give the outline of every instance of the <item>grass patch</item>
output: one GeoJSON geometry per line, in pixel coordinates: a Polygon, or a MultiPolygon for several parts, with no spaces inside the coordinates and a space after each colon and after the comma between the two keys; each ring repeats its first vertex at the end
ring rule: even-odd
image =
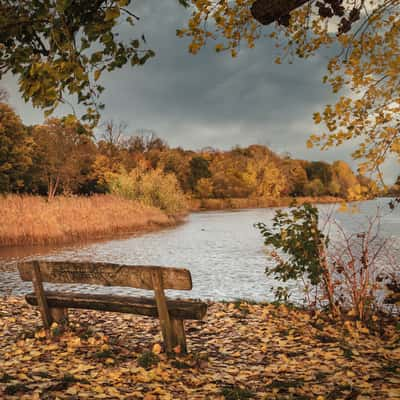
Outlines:
{"type": "Polygon", "coordinates": [[[324,372],[317,372],[315,376],[315,379],[319,382],[325,380],[326,377],[330,375],[329,374],[324,372]]]}
{"type": "Polygon", "coordinates": [[[7,383],[13,380],[14,379],[15,379],[14,377],[6,373],[4,373],[0,378],[0,383],[7,383]]]}
{"type": "Polygon", "coordinates": [[[334,343],[338,342],[338,339],[327,335],[316,335],[315,338],[322,343],[334,343]]]}
{"type": "Polygon", "coordinates": [[[267,387],[273,389],[286,390],[290,388],[296,388],[303,387],[304,385],[304,380],[302,379],[297,379],[295,380],[285,380],[287,381],[279,380],[275,380],[271,382],[267,387]]]}
{"type": "Polygon", "coordinates": [[[4,393],[4,394],[9,395],[14,395],[18,393],[25,393],[29,391],[30,389],[25,385],[21,383],[17,383],[17,384],[10,385],[5,388],[4,393]]]}
{"type": "Polygon", "coordinates": [[[95,358],[102,359],[112,358],[114,355],[114,354],[111,349],[110,351],[109,349],[107,350],[103,350],[95,353],[94,356],[95,358]]]}
{"type": "Polygon", "coordinates": [[[160,360],[159,356],[151,351],[147,351],[140,355],[137,360],[138,361],[138,365],[143,368],[148,369],[158,364],[160,360]]]}
{"type": "Polygon", "coordinates": [[[388,373],[396,373],[400,370],[400,366],[397,362],[397,364],[393,363],[388,363],[390,364],[385,365],[382,367],[382,371],[388,373]]]}
{"type": "Polygon", "coordinates": [[[236,386],[226,386],[221,389],[221,395],[224,396],[225,400],[244,400],[253,399],[254,397],[254,393],[249,390],[245,388],[241,388],[236,386]]]}
{"type": "Polygon", "coordinates": [[[343,355],[346,359],[351,360],[353,357],[353,353],[351,349],[347,347],[342,347],[343,355]]]}
{"type": "Polygon", "coordinates": [[[326,398],[328,400],[335,400],[339,398],[343,398],[349,400],[353,400],[357,399],[360,394],[360,390],[350,385],[338,385],[335,389],[328,394],[326,398]]]}
{"type": "Polygon", "coordinates": [[[178,369],[189,369],[193,367],[189,364],[178,360],[175,360],[171,362],[171,364],[172,366],[178,369]]]}

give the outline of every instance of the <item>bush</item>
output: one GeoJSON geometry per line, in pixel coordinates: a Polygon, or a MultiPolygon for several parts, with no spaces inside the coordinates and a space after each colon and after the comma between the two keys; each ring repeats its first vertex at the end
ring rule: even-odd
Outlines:
{"type": "MultiPolygon", "coordinates": [[[[267,275],[273,275],[276,279],[286,282],[289,280],[301,280],[310,282],[314,286],[318,286],[322,284],[330,305],[332,311],[336,312],[333,298],[331,277],[329,273],[328,265],[326,255],[326,248],[328,244],[328,239],[319,228],[319,220],[318,209],[307,203],[302,206],[293,208],[288,212],[277,210],[273,219],[273,228],[269,229],[263,222],[256,225],[260,230],[265,239],[265,244],[283,252],[285,258],[279,255],[276,251],[272,251],[271,255],[276,262],[274,267],[266,270],[267,275]]],[[[288,300],[289,294],[286,288],[278,287],[275,294],[278,300],[288,300]]]]}
{"type": "MultiPolygon", "coordinates": [[[[375,218],[369,219],[365,231],[352,233],[345,230],[338,222],[327,219],[325,224],[331,224],[336,234],[334,240],[330,240],[319,225],[319,216],[318,209],[308,204],[292,208],[286,213],[279,209],[274,216],[272,229],[261,223],[256,225],[260,230],[265,239],[265,244],[274,249],[269,253],[275,262],[274,266],[266,270],[267,275],[273,275],[275,279],[285,282],[292,280],[302,281],[305,287],[311,285],[313,290],[306,291],[309,304],[328,304],[330,312],[335,316],[340,316],[344,311],[361,320],[366,320],[370,318],[377,307],[383,305],[378,303],[378,291],[382,289],[390,276],[391,270],[396,271],[394,254],[391,240],[380,236],[380,216],[378,212],[375,218]]],[[[290,294],[285,287],[279,287],[275,293],[278,300],[287,300],[290,294]]]]}
{"type": "Polygon", "coordinates": [[[132,200],[137,200],[147,205],[159,208],[170,215],[178,214],[186,211],[188,206],[185,196],[179,185],[175,175],[166,173],[159,169],[147,171],[137,168],[128,173],[122,170],[120,173],[109,173],[106,178],[109,190],[113,194],[132,200]]]}

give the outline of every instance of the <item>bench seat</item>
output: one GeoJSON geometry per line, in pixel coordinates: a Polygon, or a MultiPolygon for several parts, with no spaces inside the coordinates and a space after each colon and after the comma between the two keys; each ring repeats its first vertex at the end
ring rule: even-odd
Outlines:
{"type": "Polygon", "coordinates": [[[207,308],[206,303],[189,299],[167,299],[165,289],[178,290],[192,290],[192,278],[189,270],[183,268],[142,265],[129,265],[109,263],[101,263],[33,260],[17,264],[21,280],[32,282],[34,291],[25,297],[28,304],[39,307],[46,333],[50,333],[50,327],[53,322],[66,324],[68,320],[68,312],[69,308],[136,314],[158,318],[163,338],[165,351],[169,354],[180,352],[186,353],[187,349],[184,320],[200,320],[205,316],[207,308]],[[154,294],[154,298],[116,295],[110,294],[95,294],[74,292],[48,291],[44,290],[43,282],[55,284],[86,284],[111,287],[127,287],[139,289],[152,290],[154,294]]]}
{"type": "MultiPolygon", "coordinates": [[[[158,318],[157,304],[155,298],[150,298],[126,296],[103,294],[94,294],[66,292],[44,291],[49,308],[71,308],[128,313],[158,318]]],[[[207,309],[207,304],[203,302],[191,300],[175,300],[167,299],[167,305],[170,316],[175,319],[182,320],[200,320],[205,316],[207,309]]],[[[27,303],[34,306],[38,305],[37,297],[33,292],[25,296],[27,303]]]]}

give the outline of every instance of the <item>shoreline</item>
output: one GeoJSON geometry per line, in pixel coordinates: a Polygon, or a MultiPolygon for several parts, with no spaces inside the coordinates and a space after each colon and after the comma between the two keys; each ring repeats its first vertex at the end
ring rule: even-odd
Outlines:
{"type": "Polygon", "coordinates": [[[305,203],[318,204],[335,204],[349,201],[339,197],[329,196],[320,196],[318,197],[283,197],[278,199],[242,198],[210,199],[194,199],[190,200],[190,212],[235,210],[265,208],[288,207],[295,201],[299,206],[305,203]]]}
{"type": "MultiPolygon", "coordinates": [[[[34,231],[27,234],[26,230],[13,238],[7,238],[5,234],[6,228],[0,229],[0,261],[3,253],[15,253],[20,257],[21,249],[26,249],[28,254],[35,253],[35,250],[61,248],[70,246],[122,239],[157,231],[174,228],[184,223],[188,214],[209,211],[221,211],[287,207],[295,200],[300,204],[308,202],[314,204],[336,204],[347,200],[331,196],[291,198],[287,197],[273,200],[259,199],[204,199],[200,200],[192,199],[189,203],[188,212],[172,216],[168,216],[159,209],[143,206],[129,200],[120,199],[110,196],[97,196],[90,198],[79,197],[71,198],[57,198],[51,203],[47,203],[41,198],[33,196],[9,196],[13,200],[34,199],[42,204],[45,210],[58,202],[69,202],[68,207],[76,207],[80,210],[80,218],[75,222],[75,226],[64,227],[60,222],[68,220],[68,215],[58,207],[57,221],[53,222],[61,232],[57,232],[54,236],[43,237],[43,234],[36,236],[34,231]],[[107,200],[100,208],[96,207],[97,217],[102,218],[106,208],[109,215],[105,225],[101,225],[102,221],[91,223],[96,225],[95,229],[86,228],[82,229],[82,221],[87,222],[89,211],[94,211],[89,208],[82,213],[82,206],[77,207],[79,201],[90,202],[92,198],[96,202],[107,200]],[[122,220],[120,226],[114,222],[118,219],[122,220]]],[[[14,221],[8,222],[25,221],[26,208],[20,205],[18,217],[14,215],[14,221]]],[[[54,218],[49,211],[48,219],[54,218]]],[[[43,214],[42,219],[47,218],[43,214]]]]}
{"type": "Polygon", "coordinates": [[[32,244],[28,245],[24,244],[18,244],[7,246],[0,246],[0,273],[12,270],[14,270],[14,267],[9,265],[10,263],[13,265],[15,259],[21,259],[26,257],[41,256],[57,251],[62,251],[88,245],[95,244],[106,243],[110,241],[127,239],[145,234],[167,230],[176,228],[185,222],[185,217],[180,217],[175,219],[171,219],[169,223],[165,224],[153,224],[134,230],[91,237],[83,238],[75,241],[44,244],[32,244]]]}

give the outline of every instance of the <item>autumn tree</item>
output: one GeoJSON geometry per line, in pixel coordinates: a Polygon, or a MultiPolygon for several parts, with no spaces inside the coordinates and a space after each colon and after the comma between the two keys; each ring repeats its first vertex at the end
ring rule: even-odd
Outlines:
{"type": "Polygon", "coordinates": [[[335,161],[332,165],[333,172],[335,181],[337,181],[340,190],[338,194],[344,198],[351,198],[355,196],[357,192],[361,192],[361,187],[360,183],[348,164],[343,161],[335,161]]]}
{"type": "Polygon", "coordinates": [[[178,36],[188,36],[192,39],[188,50],[195,55],[211,39],[215,39],[216,52],[229,51],[234,58],[243,44],[251,48],[255,46],[256,41],[265,37],[275,40],[282,51],[275,61],[280,64],[285,57],[290,61],[293,57],[308,58],[324,47],[331,47],[332,56],[329,62],[324,80],[338,96],[336,104],[326,106],[322,112],[314,114],[315,123],[324,125],[325,133],[312,135],[308,146],[318,145],[322,150],[354,139],[358,145],[352,156],[359,161],[360,172],[377,171],[381,178],[380,167],[386,158],[391,154],[398,158],[400,154],[400,122],[397,116],[400,109],[400,63],[398,55],[400,51],[400,4],[398,0],[356,1],[338,0],[236,0],[232,1],[193,1],[192,15],[187,26],[177,32],[178,36]],[[264,28],[274,22],[275,26],[264,28]]]}
{"type": "Polygon", "coordinates": [[[214,189],[213,182],[211,178],[200,178],[197,182],[195,189],[195,192],[200,199],[204,199],[211,198],[214,196],[214,189]]]}
{"type": "Polygon", "coordinates": [[[117,148],[121,145],[127,127],[127,123],[123,121],[117,122],[113,120],[108,120],[103,123],[101,127],[102,129],[100,136],[101,139],[111,146],[117,148]]]}
{"type": "MultiPolygon", "coordinates": [[[[195,191],[198,183],[202,179],[206,179],[211,177],[211,173],[209,167],[209,160],[201,156],[194,156],[190,161],[189,183],[192,191],[195,191]]],[[[206,181],[202,180],[203,189],[204,191],[204,186],[206,181]]]]}
{"type": "Polygon", "coordinates": [[[294,160],[289,158],[285,158],[281,164],[282,170],[285,175],[286,179],[286,183],[285,194],[292,196],[300,196],[304,195],[304,188],[308,181],[307,173],[306,173],[304,161],[298,160],[294,160]]]}
{"type": "Polygon", "coordinates": [[[118,122],[114,120],[109,120],[100,125],[100,136],[99,145],[100,153],[108,159],[109,167],[111,169],[120,162],[123,138],[127,125],[124,121],[118,122]]]}
{"type": "Polygon", "coordinates": [[[191,152],[186,151],[180,148],[172,149],[167,148],[163,150],[160,154],[158,166],[166,173],[173,173],[178,180],[180,186],[185,192],[189,192],[191,190],[190,181],[190,174],[191,152]]]}
{"type": "Polygon", "coordinates": [[[265,160],[265,162],[261,164],[256,165],[257,175],[257,184],[252,197],[257,197],[269,199],[276,199],[280,197],[284,191],[286,184],[286,178],[282,170],[273,161],[269,160],[265,160]]]}
{"type": "Polygon", "coordinates": [[[319,179],[322,183],[324,186],[328,186],[332,179],[333,172],[332,169],[331,165],[325,162],[319,161],[315,161],[317,162],[311,162],[306,166],[306,170],[308,179],[309,180],[311,181],[315,179],[319,179]]]}
{"type": "Polygon", "coordinates": [[[75,192],[88,179],[90,179],[92,165],[95,158],[95,146],[93,142],[92,131],[86,126],[81,124],[76,118],[71,116],[60,119],[54,118],[47,120],[45,124],[35,126],[32,133],[34,140],[34,167],[37,178],[37,184],[45,187],[49,199],[52,199],[61,190],[65,193],[75,192]]]}
{"type": "Polygon", "coordinates": [[[209,168],[211,175],[208,182],[202,178],[199,188],[201,192],[207,193],[208,198],[212,192],[216,198],[268,198],[268,199],[280,197],[286,186],[286,179],[283,172],[279,167],[279,158],[265,146],[254,145],[246,148],[237,147],[227,152],[214,153],[211,159],[209,168]]]}
{"type": "Polygon", "coordinates": [[[212,180],[214,192],[216,198],[245,198],[250,196],[254,189],[256,184],[256,173],[253,169],[249,168],[248,161],[245,155],[236,150],[236,151],[229,154],[225,153],[218,153],[213,159],[210,164],[210,171],[212,175],[212,180]]]}
{"type": "Polygon", "coordinates": [[[50,114],[60,103],[67,102],[67,96],[75,96],[77,101],[87,108],[83,119],[96,123],[103,106],[98,98],[104,89],[98,80],[105,71],[110,72],[129,64],[133,66],[142,65],[155,53],[147,48],[142,33],[131,34],[128,40],[120,40],[116,27],[121,24],[133,27],[139,18],[128,8],[131,0],[52,0],[42,1],[20,0],[14,1],[0,0],[0,79],[7,73],[11,72],[18,78],[20,90],[24,99],[32,101],[33,106],[45,109],[50,114]]]}
{"type": "Polygon", "coordinates": [[[32,163],[31,156],[31,141],[28,136],[26,128],[19,117],[10,106],[4,103],[0,103],[0,193],[19,191],[24,191],[24,175],[32,163]]]}

